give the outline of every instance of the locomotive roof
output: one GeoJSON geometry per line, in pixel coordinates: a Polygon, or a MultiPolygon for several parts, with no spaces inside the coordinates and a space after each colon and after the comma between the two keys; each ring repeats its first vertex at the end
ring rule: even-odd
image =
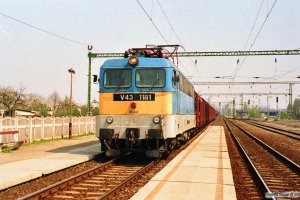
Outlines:
{"type": "MultiPolygon", "coordinates": [[[[152,58],[142,57],[138,57],[139,61],[137,66],[135,67],[174,67],[175,69],[175,65],[172,62],[167,59],[163,58],[152,58]]],[[[112,68],[133,67],[128,63],[128,59],[130,58],[123,58],[119,59],[110,59],[105,61],[101,67],[104,68],[112,68]]]]}

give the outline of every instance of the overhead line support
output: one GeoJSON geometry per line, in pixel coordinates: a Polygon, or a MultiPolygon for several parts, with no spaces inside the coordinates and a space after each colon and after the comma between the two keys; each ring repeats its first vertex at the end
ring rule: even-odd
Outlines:
{"type": "Polygon", "coordinates": [[[249,96],[254,96],[254,95],[258,96],[267,95],[271,96],[278,95],[284,95],[286,96],[290,94],[288,93],[273,93],[269,92],[271,93],[200,93],[201,96],[242,96],[240,95],[249,96]]]}
{"type": "MultiPolygon", "coordinates": [[[[255,51],[229,51],[209,52],[177,52],[178,57],[191,57],[210,56],[248,56],[277,55],[300,55],[300,50],[296,49],[297,50],[275,50],[255,51]]],[[[124,53],[93,53],[89,52],[88,57],[91,58],[100,58],[119,57],[124,57],[124,53]]]]}
{"type": "MultiPolygon", "coordinates": [[[[297,50],[277,50],[255,51],[230,51],[208,52],[177,52],[177,56],[180,57],[191,57],[212,56],[252,56],[273,55],[300,55],[300,49],[295,49],[297,50]]],[[[124,53],[93,53],[90,51],[94,48],[92,46],[88,46],[89,53],[88,54],[89,61],[88,74],[88,90],[87,111],[88,115],[91,115],[91,59],[96,58],[105,58],[120,57],[124,57],[124,53]]],[[[251,84],[255,84],[254,82],[251,84]]],[[[271,84],[275,84],[277,83],[273,83],[271,84]]]]}
{"type": "Polygon", "coordinates": [[[267,85],[272,84],[300,84],[300,81],[274,81],[262,82],[256,81],[258,82],[190,82],[194,85],[258,85],[265,84],[267,85]]]}

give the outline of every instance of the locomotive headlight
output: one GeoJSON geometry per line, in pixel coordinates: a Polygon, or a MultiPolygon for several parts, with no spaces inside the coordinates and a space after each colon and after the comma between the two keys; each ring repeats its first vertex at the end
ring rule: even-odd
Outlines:
{"type": "Polygon", "coordinates": [[[113,118],[110,116],[106,118],[106,122],[109,124],[111,124],[113,122],[113,118]]]}
{"type": "Polygon", "coordinates": [[[131,57],[130,57],[128,61],[131,66],[136,66],[137,65],[139,60],[138,59],[137,57],[133,56],[131,57]]]}
{"type": "Polygon", "coordinates": [[[159,116],[155,116],[153,119],[153,123],[158,124],[160,121],[160,117],[159,116]]]}

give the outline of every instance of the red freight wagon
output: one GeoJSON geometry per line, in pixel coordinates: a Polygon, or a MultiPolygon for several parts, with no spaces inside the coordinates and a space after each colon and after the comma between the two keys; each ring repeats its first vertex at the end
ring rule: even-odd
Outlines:
{"type": "Polygon", "coordinates": [[[196,92],[195,94],[195,106],[196,124],[196,128],[199,129],[203,128],[204,127],[209,123],[215,119],[215,116],[216,112],[214,108],[199,95],[196,92]]]}

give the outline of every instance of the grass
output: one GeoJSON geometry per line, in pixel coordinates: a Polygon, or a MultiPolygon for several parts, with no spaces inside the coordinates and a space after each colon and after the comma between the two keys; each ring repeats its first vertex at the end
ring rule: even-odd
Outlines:
{"type": "Polygon", "coordinates": [[[5,145],[1,147],[1,152],[4,153],[9,153],[16,149],[18,149],[13,145],[5,145]]]}

